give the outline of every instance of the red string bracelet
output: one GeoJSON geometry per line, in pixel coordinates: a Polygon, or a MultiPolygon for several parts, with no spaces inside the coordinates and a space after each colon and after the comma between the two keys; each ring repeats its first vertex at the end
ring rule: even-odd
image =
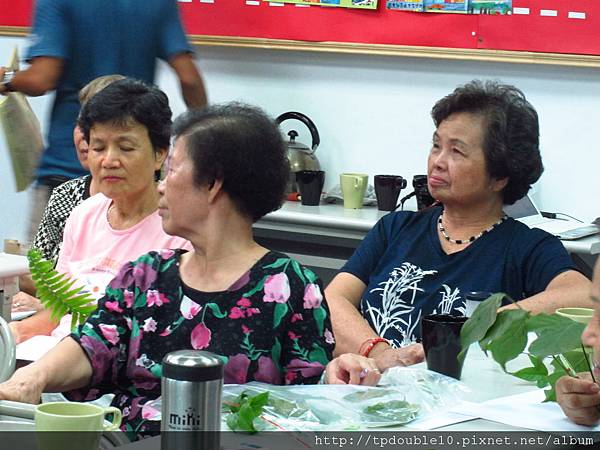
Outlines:
{"type": "Polygon", "coordinates": [[[365,357],[369,357],[368,356],[375,346],[379,343],[385,343],[389,345],[389,341],[388,340],[381,337],[378,337],[374,338],[370,338],[363,342],[360,347],[359,350],[359,354],[365,357]]]}

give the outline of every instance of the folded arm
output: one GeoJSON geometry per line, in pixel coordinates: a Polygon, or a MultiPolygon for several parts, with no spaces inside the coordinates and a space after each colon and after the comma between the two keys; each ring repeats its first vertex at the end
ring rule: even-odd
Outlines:
{"type": "Polygon", "coordinates": [[[43,392],[62,392],[87,386],[91,382],[92,368],[88,359],[80,345],[68,336],[38,361],[17,370],[9,380],[0,384],[0,399],[31,403],[38,403],[43,392]]]}
{"type": "MultiPolygon", "coordinates": [[[[331,313],[332,324],[336,341],[335,357],[346,353],[358,353],[362,343],[369,339],[378,337],[377,333],[371,328],[358,309],[361,297],[366,287],[360,279],[351,274],[342,272],[333,279],[325,291],[327,300],[331,313]]],[[[385,342],[380,342],[373,347],[368,356],[375,360],[379,369],[383,371],[390,367],[401,365],[411,365],[422,361],[424,357],[422,346],[418,344],[410,345],[399,349],[395,349],[385,342]]]]}
{"type": "MultiPolygon", "coordinates": [[[[548,285],[545,290],[535,295],[518,302],[519,306],[535,314],[540,313],[553,313],[557,308],[568,307],[581,307],[592,308],[593,305],[589,295],[591,283],[587,278],[580,273],[574,270],[570,270],[557,275],[548,285]]],[[[509,309],[518,308],[515,304],[503,307],[502,309],[509,309]]]]}
{"type": "Polygon", "coordinates": [[[17,344],[37,335],[49,335],[59,323],[59,321],[51,317],[51,312],[45,309],[40,311],[32,316],[22,320],[10,322],[9,326],[17,344]]]}

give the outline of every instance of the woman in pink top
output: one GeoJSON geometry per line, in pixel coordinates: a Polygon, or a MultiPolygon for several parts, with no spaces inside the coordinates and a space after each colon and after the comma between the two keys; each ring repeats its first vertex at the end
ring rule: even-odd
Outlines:
{"type": "MultiPolygon", "coordinates": [[[[156,183],[169,149],[171,112],[166,95],[157,88],[128,78],[113,83],[95,96],[83,107],[78,123],[89,145],[88,161],[93,178],[97,180],[100,193],[88,199],[75,208],[67,221],[56,270],[74,276],[84,289],[97,298],[101,297],[108,282],[115,276],[122,265],[151,250],[167,248],[190,248],[187,240],[168,235],[163,231],[160,218],[157,213],[158,199],[156,183]]],[[[44,310],[25,320],[11,323],[11,328],[18,343],[37,334],[48,334],[58,325],[50,317],[50,312],[44,310]]]]}

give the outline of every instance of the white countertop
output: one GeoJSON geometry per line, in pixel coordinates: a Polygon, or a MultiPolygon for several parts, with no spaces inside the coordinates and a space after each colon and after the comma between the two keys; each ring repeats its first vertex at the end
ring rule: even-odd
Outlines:
{"type": "Polygon", "coordinates": [[[272,222],[319,226],[357,231],[368,232],[383,215],[387,214],[387,212],[379,211],[376,206],[366,206],[361,209],[347,209],[339,204],[324,204],[317,206],[307,206],[303,205],[299,202],[294,202],[286,201],[280,210],[270,213],[258,222],[272,222]]]}
{"type": "Polygon", "coordinates": [[[24,256],[2,253],[0,253],[0,278],[4,278],[21,275],[29,273],[28,261],[26,257],[24,256]]]}
{"type": "MultiPolygon", "coordinates": [[[[305,206],[298,202],[286,201],[282,208],[265,216],[254,225],[258,228],[269,229],[278,229],[293,232],[333,234],[341,237],[345,236],[355,239],[361,239],[376,223],[386,212],[378,210],[376,206],[366,206],[361,209],[346,209],[340,204],[322,204],[318,206],[305,206]]],[[[589,254],[593,255],[600,254],[600,234],[576,240],[568,241],[561,241],[567,250],[572,253],[589,254]]]]}

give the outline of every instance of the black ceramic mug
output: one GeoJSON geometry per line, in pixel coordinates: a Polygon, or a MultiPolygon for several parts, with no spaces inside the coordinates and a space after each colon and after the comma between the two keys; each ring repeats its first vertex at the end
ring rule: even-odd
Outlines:
{"type": "Polygon", "coordinates": [[[417,205],[419,211],[428,207],[434,203],[435,201],[429,192],[428,188],[427,179],[427,175],[414,175],[412,184],[416,195],[417,205]]]}
{"type": "Polygon", "coordinates": [[[302,205],[315,206],[319,205],[325,178],[325,171],[303,170],[296,172],[296,180],[302,205]]]}
{"type": "Polygon", "coordinates": [[[376,175],[374,178],[374,186],[379,210],[384,211],[391,211],[395,209],[398,199],[401,190],[405,188],[408,182],[402,176],[392,175],[376,175]]]}
{"type": "Polygon", "coordinates": [[[461,350],[460,333],[462,327],[468,318],[464,316],[438,315],[434,314],[425,316],[421,321],[421,336],[428,369],[452,377],[456,379],[460,379],[462,368],[462,361],[459,361],[458,356],[461,350]]]}

